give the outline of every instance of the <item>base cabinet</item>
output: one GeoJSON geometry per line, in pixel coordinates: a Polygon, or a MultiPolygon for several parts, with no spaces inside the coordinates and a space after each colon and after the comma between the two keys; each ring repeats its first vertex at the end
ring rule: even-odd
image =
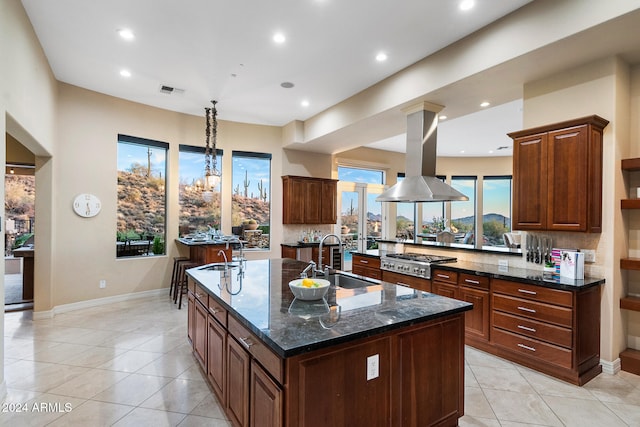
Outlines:
{"type": "Polygon", "coordinates": [[[379,280],[383,279],[382,278],[382,273],[380,269],[380,257],[368,257],[353,253],[352,258],[352,273],[355,274],[379,280]]]}
{"type": "Polygon", "coordinates": [[[408,287],[422,291],[427,292],[432,292],[432,288],[431,281],[427,279],[411,276],[406,275],[388,271],[382,271],[382,280],[391,283],[402,286],[408,287]]]}
{"type": "Polygon", "coordinates": [[[458,418],[464,414],[464,312],[304,354],[281,359],[210,295],[206,307],[203,296],[197,297],[197,284],[189,283],[189,326],[195,358],[204,360],[204,371],[232,425],[236,427],[256,426],[275,427],[378,426],[392,427],[457,426],[458,418]],[[205,313],[204,341],[200,338],[199,319],[205,313]],[[371,373],[367,366],[376,358],[377,372],[371,373]],[[200,342],[205,342],[203,358],[195,345],[200,342]]]}

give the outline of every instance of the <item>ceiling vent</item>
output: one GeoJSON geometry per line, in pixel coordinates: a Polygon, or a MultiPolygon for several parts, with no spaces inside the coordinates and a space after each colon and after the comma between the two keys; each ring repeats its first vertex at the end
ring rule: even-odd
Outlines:
{"type": "Polygon", "coordinates": [[[184,89],[175,88],[167,85],[161,85],[160,88],[160,92],[166,94],[170,95],[173,94],[182,94],[184,93],[184,89]]]}

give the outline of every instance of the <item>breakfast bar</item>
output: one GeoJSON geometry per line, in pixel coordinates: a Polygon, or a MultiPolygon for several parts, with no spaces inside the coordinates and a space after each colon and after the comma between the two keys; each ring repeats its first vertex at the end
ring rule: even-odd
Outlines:
{"type": "Polygon", "coordinates": [[[189,319],[188,334],[198,360],[228,417],[237,426],[253,425],[253,420],[260,419],[260,425],[287,426],[364,425],[371,426],[456,426],[464,407],[464,315],[472,304],[405,287],[346,273],[328,276],[339,286],[331,286],[324,300],[302,301],[294,298],[288,283],[298,277],[308,264],[290,259],[248,261],[234,264],[211,264],[188,270],[189,282],[189,319]]]}

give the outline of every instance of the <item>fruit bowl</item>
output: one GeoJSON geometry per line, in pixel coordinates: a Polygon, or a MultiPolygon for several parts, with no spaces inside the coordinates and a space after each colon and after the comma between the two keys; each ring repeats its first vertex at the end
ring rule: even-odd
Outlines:
{"type": "Polygon", "coordinates": [[[318,300],[324,298],[328,291],[330,283],[328,280],[315,278],[309,278],[305,279],[297,279],[289,282],[289,287],[296,298],[305,301],[318,300]]]}

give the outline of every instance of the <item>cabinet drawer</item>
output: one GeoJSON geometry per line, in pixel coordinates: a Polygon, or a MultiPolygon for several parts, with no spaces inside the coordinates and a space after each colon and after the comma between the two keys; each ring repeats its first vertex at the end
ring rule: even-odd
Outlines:
{"type": "Polygon", "coordinates": [[[467,286],[481,289],[488,290],[489,288],[489,277],[484,276],[480,276],[464,273],[459,274],[458,284],[463,286],[467,286]]]}
{"type": "Polygon", "coordinates": [[[380,269],[380,258],[359,256],[354,254],[352,259],[353,267],[359,265],[367,267],[373,269],[380,269]]]}
{"type": "Polygon", "coordinates": [[[382,273],[380,269],[374,269],[358,265],[353,265],[352,269],[352,273],[354,274],[363,276],[379,280],[382,280],[382,273]]]}
{"type": "Polygon", "coordinates": [[[252,333],[248,329],[232,316],[228,316],[228,331],[254,358],[278,381],[282,384],[283,380],[283,368],[281,358],[275,354],[252,333]]]}
{"type": "Polygon", "coordinates": [[[227,311],[220,303],[216,301],[214,297],[210,296],[208,298],[208,310],[212,315],[222,326],[227,327],[227,311]]]}
{"type": "Polygon", "coordinates": [[[568,368],[572,368],[572,354],[571,350],[546,343],[533,339],[499,329],[493,327],[492,334],[492,342],[497,345],[544,361],[545,363],[549,363],[568,368]]]}
{"type": "Polygon", "coordinates": [[[572,333],[571,329],[561,327],[537,321],[496,311],[493,311],[493,318],[492,325],[497,328],[504,329],[519,334],[568,348],[572,348],[572,333]]]}
{"type": "Polygon", "coordinates": [[[431,276],[432,280],[436,280],[453,284],[457,285],[458,279],[458,273],[444,270],[437,269],[433,269],[431,276]]]}
{"type": "Polygon", "coordinates": [[[406,275],[388,271],[384,271],[382,275],[383,280],[390,283],[415,289],[426,292],[431,292],[431,281],[427,279],[416,277],[406,275]]]}
{"type": "Polygon", "coordinates": [[[572,327],[572,310],[567,308],[552,305],[498,294],[493,294],[492,301],[492,306],[494,310],[501,311],[532,319],[568,327],[572,327]]]}
{"type": "Polygon", "coordinates": [[[194,295],[197,301],[198,300],[204,307],[208,307],[208,295],[206,291],[199,285],[196,284],[194,288],[194,295]]]}
{"type": "Polygon", "coordinates": [[[492,288],[493,292],[497,292],[518,297],[551,304],[561,305],[567,307],[573,307],[573,292],[547,288],[534,285],[507,281],[496,279],[492,280],[492,288]]]}

